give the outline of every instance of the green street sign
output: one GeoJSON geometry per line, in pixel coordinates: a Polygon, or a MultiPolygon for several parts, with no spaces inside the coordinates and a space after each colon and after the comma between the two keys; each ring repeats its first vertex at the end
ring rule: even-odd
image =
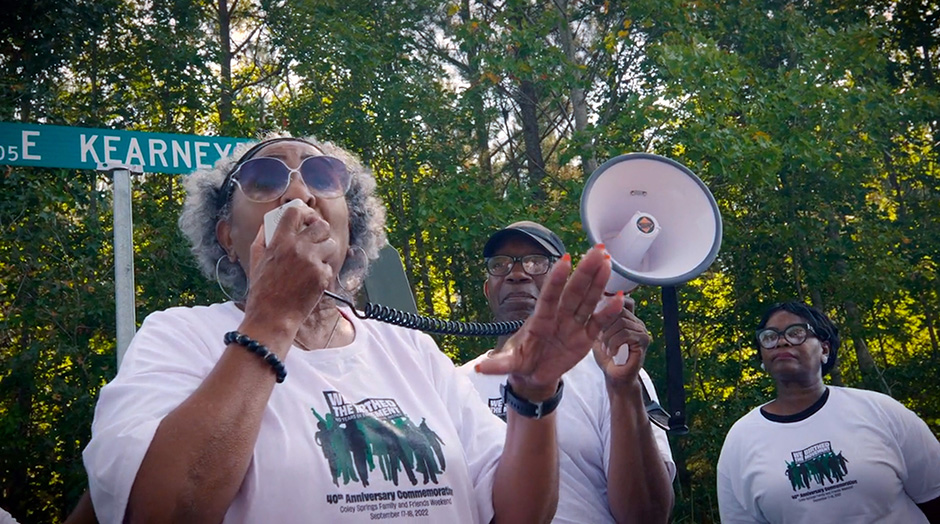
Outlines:
{"type": "Polygon", "coordinates": [[[156,173],[187,174],[199,168],[212,166],[219,158],[229,155],[237,144],[248,141],[242,138],[220,137],[127,131],[36,124],[0,123],[0,164],[22,166],[87,169],[94,170],[122,166],[129,167],[133,171],[156,173]]]}

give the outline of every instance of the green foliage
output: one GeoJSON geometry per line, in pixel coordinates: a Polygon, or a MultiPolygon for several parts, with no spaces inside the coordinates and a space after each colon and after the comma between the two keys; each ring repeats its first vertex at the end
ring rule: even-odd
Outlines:
{"type": "MultiPolygon", "coordinates": [[[[846,340],[841,355],[841,382],[886,391],[918,409],[935,429],[936,400],[926,401],[899,378],[917,367],[937,368],[934,317],[936,280],[916,291],[910,284],[910,267],[933,267],[936,247],[914,252],[910,247],[915,232],[891,209],[927,198],[936,205],[938,194],[931,190],[911,191],[921,198],[899,197],[896,178],[899,165],[911,165],[935,187],[939,173],[929,164],[935,150],[905,143],[930,132],[934,123],[920,108],[937,106],[936,93],[910,86],[916,93],[899,92],[893,65],[885,52],[892,29],[886,19],[862,5],[799,8],[758,3],[729,10],[724,3],[695,2],[694,9],[650,48],[665,93],[658,102],[670,109],[671,117],[661,128],[658,150],[683,162],[699,174],[718,198],[725,221],[723,250],[713,270],[720,271],[720,287],[709,289],[708,281],[688,285],[683,330],[691,370],[690,413],[705,405],[728,414],[717,434],[722,434],[733,420],[773,393],[748,371],[753,361],[746,332],[769,302],[800,297],[828,311],[841,326],[846,340]],[[727,412],[729,399],[747,392],[763,392],[727,412]],[[711,326],[724,328],[721,337],[709,333],[711,326]]],[[[680,513],[691,515],[696,507],[712,508],[713,493],[701,494],[701,486],[713,485],[720,440],[703,447],[697,438],[680,445],[687,472],[680,471],[680,513]]],[[[923,227],[933,222],[934,212],[922,212],[914,220],[923,227]]],[[[713,431],[693,423],[694,434],[713,431]]]]}
{"type": "MultiPolygon", "coordinates": [[[[825,309],[839,323],[846,338],[833,382],[888,391],[940,431],[940,399],[932,386],[940,376],[940,283],[940,175],[935,145],[940,101],[936,71],[938,22],[916,2],[619,2],[331,1],[151,2],[29,1],[11,8],[0,36],[0,119],[155,131],[253,136],[276,127],[331,140],[357,152],[375,173],[388,211],[388,237],[401,252],[421,312],[461,320],[488,321],[481,250],[490,232],[525,217],[555,228],[575,256],[587,247],[577,208],[588,164],[630,151],[655,152],[682,162],[699,175],[717,198],[724,221],[724,240],[718,260],[706,274],[679,289],[690,435],[672,442],[678,466],[676,522],[718,522],[714,470],[725,433],[737,418],[774,395],[772,382],[756,368],[750,331],[767,303],[799,297],[825,309]]],[[[79,454],[88,440],[96,391],[115,374],[110,182],[102,174],[4,167],[0,178],[0,438],[12,443],[0,450],[0,503],[22,522],[62,521],[86,486],[79,454]]],[[[223,300],[217,288],[198,273],[175,223],[182,197],[179,178],[143,174],[134,178],[135,252],[138,318],[160,308],[223,300]]],[[[662,331],[658,289],[641,288],[634,293],[640,314],[658,340],[662,331]]],[[[492,340],[444,338],[439,344],[458,363],[489,349],[492,340]]],[[[655,340],[646,364],[660,392],[665,392],[663,345],[655,340]]]]}
{"type": "Polygon", "coordinates": [[[3,218],[0,263],[2,290],[0,354],[2,374],[0,385],[0,438],[11,444],[2,448],[4,506],[34,521],[50,520],[66,510],[65,501],[74,502],[83,490],[84,474],[80,460],[81,450],[89,435],[88,417],[94,406],[96,391],[113,372],[112,344],[107,341],[113,331],[113,315],[106,315],[113,300],[100,240],[106,227],[107,201],[96,189],[96,175],[61,171],[7,171],[1,178],[0,214],[3,218]],[[54,183],[72,178],[72,183],[54,183]],[[84,215],[88,220],[75,220],[84,215]]]}
{"type": "MultiPolygon", "coordinates": [[[[3,446],[0,456],[3,506],[24,522],[49,522],[63,519],[86,487],[80,453],[90,436],[90,421],[99,388],[116,373],[114,353],[114,305],[111,201],[106,179],[99,174],[86,172],[14,169],[6,171],[0,178],[0,214],[3,218],[0,249],[0,387],[0,438],[15,445],[3,446]]],[[[181,193],[178,181],[162,175],[136,180],[135,201],[136,276],[138,317],[169,306],[203,303],[219,294],[197,272],[180,233],[166,224],[173,224],[180,208],[181,193]]]]}

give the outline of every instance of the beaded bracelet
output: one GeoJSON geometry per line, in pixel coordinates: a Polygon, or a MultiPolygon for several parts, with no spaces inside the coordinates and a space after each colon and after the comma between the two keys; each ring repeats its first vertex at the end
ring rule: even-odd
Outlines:
{"type": "Polygon", "coordinates": [[[255,340],[237,331],[229,331],[224,336],[224,341],[226,345],[234,343],[245,347],[250,351],[257,354],[272,367],[276,375],[276,382],[281,383],[285,380],[287,373],[284,365],[277,356],[266,347],[255,340]]]}

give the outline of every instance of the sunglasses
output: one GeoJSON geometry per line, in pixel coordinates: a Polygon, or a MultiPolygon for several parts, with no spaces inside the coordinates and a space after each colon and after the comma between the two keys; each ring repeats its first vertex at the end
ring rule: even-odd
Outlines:
{"type": "Polygon", "coordinates": [[[783,336],[790,344],[795,345],[801,344],[810,336],[815,336],[815,333],[811,325],[807,323],[799,323],[788,326],[781,331],[773,328],[766,328],[758,330],[756,334],[759,345],[765,349],[774,349],[779,343],[780,337],[783,336]]]}
{"type": "MultiPolygon", "coordinates": [[[[312,156],[303,160],[297,169],[292,169],[279,158],[265,157],[252,158],[240,164],[229,176],[227,184],[236,184],[250,201],[261,203],[271,202],[281,197],[286,192],[295,173],[299,175],[313,195],[320,198],[336,198],[347,194],[351,184],[351,176],[345,164],[339,159],[328,156],[312,156]]],[[[229,195],[233,188],[226,186],[223,195],[229,195]]]]}
{"type": "Polygon", "coordinates": [[[505,276],[509,274],[516,263],[521,262],[523,271],[530,276],[538,276],[547,273],[551,267],[555,259],[554,257],[536,254],[519,257],[515,257],[504,255],[498,255],[486,258],[486,268],[488,273],[493,276],[505,276]]]}
{"type": "Polygon", "coordinates": [[[670,417],[669,413],[657,402],[652,399],[649,394],[645,385],[641,382],[642,396],[648,417],[651,423],[664,430],[669,431],[670,427],[669,423],[670,417]]]}

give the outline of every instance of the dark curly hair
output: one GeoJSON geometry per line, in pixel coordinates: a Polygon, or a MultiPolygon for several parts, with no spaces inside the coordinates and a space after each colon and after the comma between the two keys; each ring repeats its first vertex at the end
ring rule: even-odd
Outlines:
{"type": "MultiPolygon", "coordinates": [[[[800,317],[805,320],[811,325],[818,339],[829,343],[829,353],[828,360],[822,364],[822,376],[827,375],[835,365],[837,361],[838,350],[840,346],[839,330],[829,317],[816,308],[799,301],[776,303],[767,309],[757,327],[758,330],[763,329],[773,314],[780,311],[786,311],[800,317]]],[[[755,337],[754,342],[758,352],[758,358],[760,358],[760,346],[755,337]]]]}

